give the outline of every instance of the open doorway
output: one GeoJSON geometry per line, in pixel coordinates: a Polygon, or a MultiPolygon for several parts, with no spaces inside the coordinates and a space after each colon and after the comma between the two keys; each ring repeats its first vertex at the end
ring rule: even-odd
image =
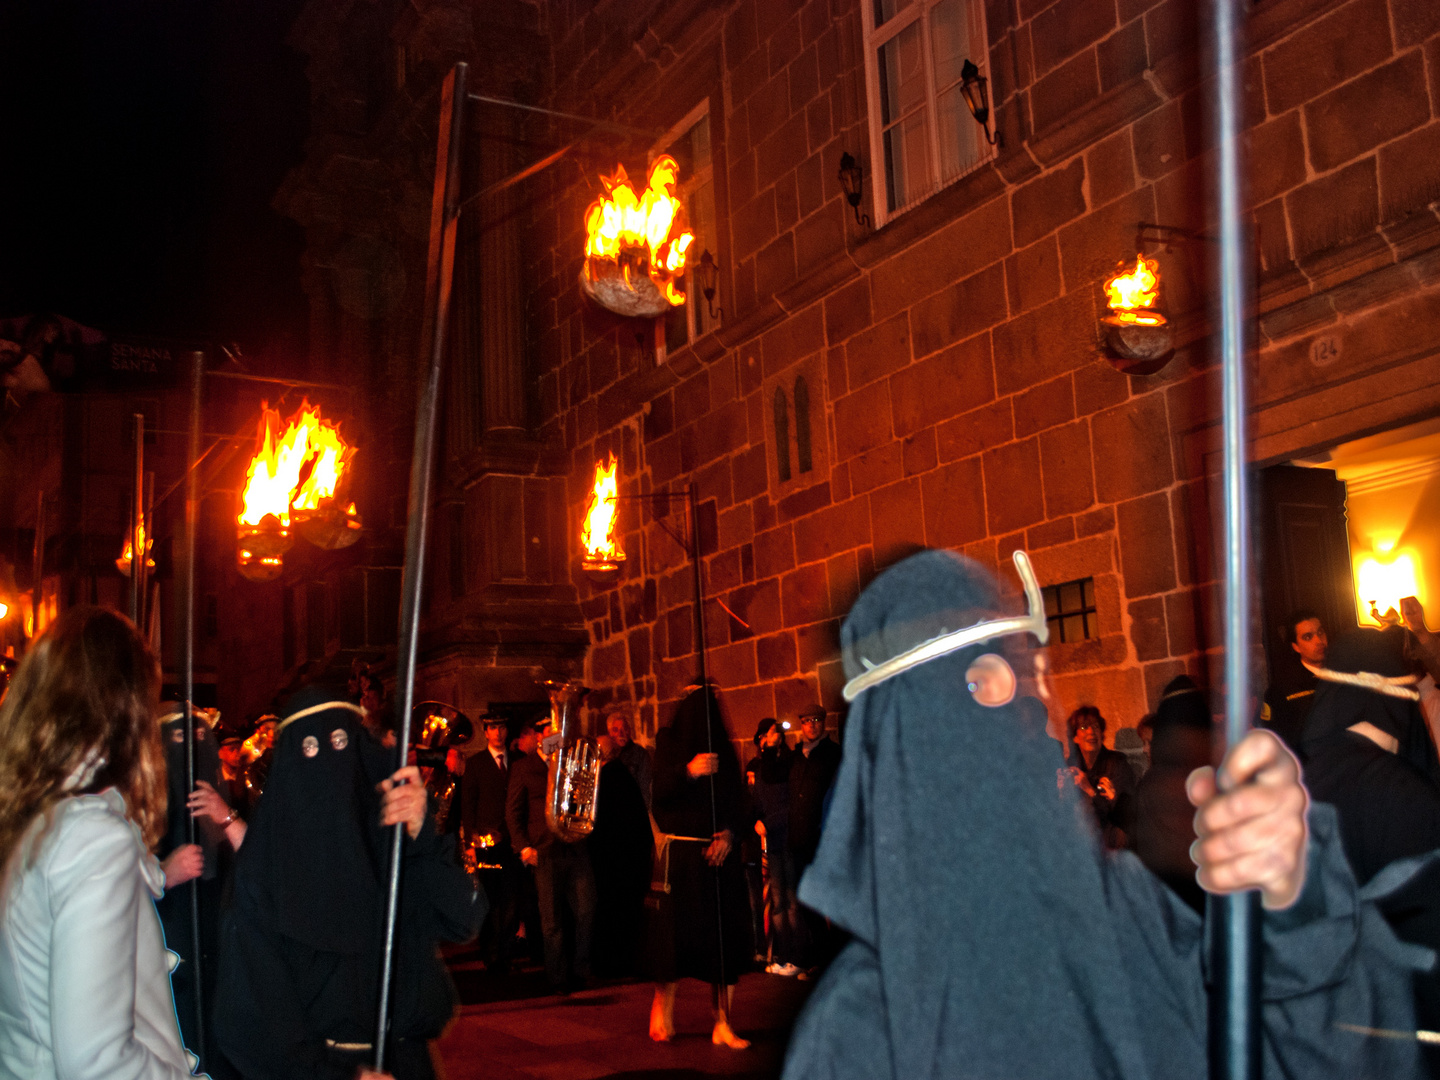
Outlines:
{"type": "Polygon", "coordinates": [[[1283,620],[1295,609],[1310,609],[1319,615],[1333,639],[1358,626],[1379,626],[1403,596],[1416,595],[1431,613],[1440,600],[1440,417],[1355,440],[1261,472],[1262,600],[1271,681],[1283,681],[1297,660],[1283,637],[1283,620]]]}

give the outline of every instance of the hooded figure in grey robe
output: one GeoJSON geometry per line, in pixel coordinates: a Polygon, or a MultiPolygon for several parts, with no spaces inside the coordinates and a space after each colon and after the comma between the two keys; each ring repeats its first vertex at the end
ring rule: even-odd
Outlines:
{"type": "MultiPolygon", "coordinates": [[[[981,706],[967,690],[967,671],[983,653],[1001,654],[1022,679],[1034,669],[1031,641],[1012,633],[919,664],[858,694],[846,724],[844,757],[818,856],[800,883],[800,899],[854,935],[819,983],[795,1027],[784,1072],[785,1080],[910,1080],[1039,1077],[1206,1080],[1207,1025],[1205,923],[1128,852],[1105,853],[1073,790],[1056,791],[1061,748],[1044,733],[1046,708],[1023,692],[1000,707],[981,706]]],[[[1266,1078],[1413,1077],[1418,1066],[1413,1039],[1366,1037],[1339,1024],[1415,1032],[1409,990],[1410,969],[1429,957],[1397,941],[1377,911],[1358,894],[1327,807],[1311,810],[1307,884],[1294,906],[1264,917],[1263,1053],[1266,1078]]],[[[847,679],[941,634],[1007,615],[991,574],[952,552],[928,551],[911,557],[882,574],[862,593],[841,630],[847,679]]]]}

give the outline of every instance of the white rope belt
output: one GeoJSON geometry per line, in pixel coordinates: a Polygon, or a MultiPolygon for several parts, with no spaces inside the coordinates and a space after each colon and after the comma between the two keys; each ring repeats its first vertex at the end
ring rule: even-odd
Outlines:
{"type": "Polygon", "coordinates": [[[1319,679],[1338,684],[1354,686],[1389,696],[1418,702],[1421,697],[1415,686],[1419,678],[1414,675],[1387,677],[1371,672],[1363,672],[1353,673],[1336,671],[1324,668],[1311,669],[1319,679]]]}

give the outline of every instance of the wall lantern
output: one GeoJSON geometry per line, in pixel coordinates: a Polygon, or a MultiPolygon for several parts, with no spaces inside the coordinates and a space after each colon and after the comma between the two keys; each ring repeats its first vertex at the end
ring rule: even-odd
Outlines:
{"type": "Polygon", "coordinates": [[[1411,596],[1420,596],[1421,588],[1416,556],[1412,550],[1397,551],[1394,539],[1374,542],[1375,554],[1357,560],[1354,570],[1357,597],[1360,601],[1362,621],[1367,617],[1374,624],[1383,627],[1398,625],[1402,622],[1398,611],[1401,599],[1411,596]]]}
{"type": "Polygon", "coordinates": [[[595,302],[619,315],[654,318],[686,302],[685,294],[676,286],[684,274],[687,252],[696,237],[688,230],[683,202],[674,197],[679,168],[674,158],[662,154],[651,164],[645,192],[637,195],[622,164],[611,177],[601,177],[606,193],[589,205],[585,213],[585,259],[580,278],[581,289],[595,302]]]}
{"type": "Polygon", "coordinates": [[[976,65],[967,58],[962,67],[961,91],[973,118],[983,127],[987,141],[991,145],[996,145],[999,141],[998,133],[992,133],[989,124],[990,113],[988,91],[988,79],[980,74],[976,65]]]}
{"type": "Polygon", "coordinates": [[[862,215],[858,208],[863,196],[863,172],[861,167],[849,152],[843,152],[841,157],[838,176],[847,199],[854,213],[857,224],[862,224],[868,228],[871,224],[868,215],[862,215]]]}
{"type": "Polygon", "coordinates": [[[697,267],[697,276],[702,293],[706,300],[711,321],[718,320],[723,314],[723,309],[717,310],[712,302],[716,294],[718,282],[718,265],[707,248],[702,254],[697,267]]]}
{"type": "Polygon", "coordinates": [[[279,411],[262,406],[256,451],[250,463],[237,522],[238,551],[237,566],[243,576],[256,581],[273,581],[283,569],[283,554],[293,545],[292,526],[309,542],[328,551],[348,547],[358,539],[362,526],[349,492],[353,476],[352,459],[356,450],[344,442],[337,425],[322,418],[320,411],[305,400],[282,432],[279,411]]]}
{"type": "Polygon", "coordinates": [[[1163,312],[1157,308],[1160,282],[1158,261],[1137,253],[1134,267],[1121,263],[1116,273],[1103,284],[1111,314],[1102,319],[1102,335],[1109,359],[1121,371],[1130,375],[1150,375],[1162,368],[1174,353],[1173,329],[1163,312]]]}
{"type": "Polygon", "coordinates": [[[607,582],[617,576],[626,556],[618,540],[618,484],[617,477],[618,463],[612,451],[606,461],[596,462],[594,480],[582,527],[581,541],[584,551],[581,564],[584,571],[597,581],[607,582]]]}

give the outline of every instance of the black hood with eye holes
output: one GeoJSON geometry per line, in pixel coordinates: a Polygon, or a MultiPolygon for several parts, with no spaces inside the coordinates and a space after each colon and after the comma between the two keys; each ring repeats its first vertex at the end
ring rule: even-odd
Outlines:
{"type": "Polygon", "coordinates": [[[269,776],[236,860],[235,900],[261,927],[322,951],[344,953],[373,950],[380,911],[385,842],[379,823],[380,797],[374,787],[390,770],[388,756],[366,733],[356,712],[344,706],[344,694],[329,687],[310,686],[294,695],[287,704],[281,719],[332,700],[338,705],[285,724],[278,737],[269,776]]]}

